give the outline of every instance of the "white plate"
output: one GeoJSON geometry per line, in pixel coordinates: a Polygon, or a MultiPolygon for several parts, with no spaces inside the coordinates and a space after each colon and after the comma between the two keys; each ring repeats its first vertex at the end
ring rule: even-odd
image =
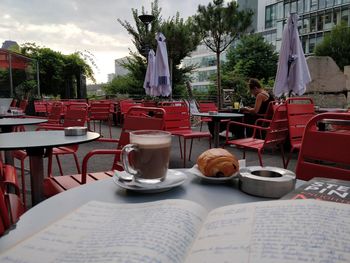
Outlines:
{"type": "Polygon", "coordinates": [[[189,172],[196,176],[200,178],[204,181],[214,183],[222,183],[227,182],[231,180],[236,177],[239,173],[238,171],[230,176],[226,177],[212,177],[204,176],[198,168],[198,166],[196,163],[189,171],[189,172]]]}
{"type": "Polygon", "coordinates": [[[124,189],[131,190],[136,192],[145,193],[156,193],[166,191],[183,184],[187,177],[183,172],[177,170],[169,169],[165,180],[159,183],[155,184],[145,185],[145,186],[138,184],[136,184],[132,181],[127,181],[119,178],[127,177],[126,178],[130,176],[125,171],[119,172],[121,171],[116,171],[113,177],[113,180],[115,184],[124,189]]]}

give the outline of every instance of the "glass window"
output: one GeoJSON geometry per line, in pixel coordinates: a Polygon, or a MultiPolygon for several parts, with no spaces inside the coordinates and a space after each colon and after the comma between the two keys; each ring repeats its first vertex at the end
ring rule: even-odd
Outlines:
{"type": "Polygon", "coordinates": [[[290,4],[288,3],[287,2],[284,6],[284,17],[288,17],[290,13],[290,4]]]}
{"type": "Polygon", "coordinates": [[[316,30],[316,15],[312,15],[310,19],[310,32],[315,32],[316,30]]]}
{"type": "Polygon", "coordinates": [[[325,8],[325,1],[327,0],[319,0],[319,9],[321,9],[325,8]]]}
{"type": "Polygon", "coordinates": [[[281,39],[282,37],[283,27],[283,23],[284,22],[281,21],[277,22],[276,29],[276,35],[277,39],[281,39]]]}
{"type": "Polygon", "coordinates": [[[319,15],[318,17],[317,26],[317,31],[322,31],[323,29],[324,21],[324,17],[323,15],[319,15]]]}
{"type": "Polygon", "coordinates": [[[310,11],[310,0],[304,0],[304,12],[306,12],[310,11]]]}
{"type": "Polygon", "coordinates": [[[271,6],[266,6],[265,13],[265,29],[271,28],[276,26],[276,5],[269,5],[271,6]]]}
{"type": "Polygon", "coordinates": [[[341,4],[341,0],[335,0],[334,2],[334,6],[335,5],[341,4]]]}
{"type": "Polygon", "coordinates": [[[277,5],[276,10],[276,18],[278,19],[282,19],[283,17],[283,2],[279,2],[277,5]]]}
{"type": "Polygon", "coordinates": [[[333,0],[326,0],[326,6],[329,7],[333,6],[334,2],[333,0]]]}
{"type": "Polygon", "coordinates": [[[303,1],[302,0],[298,0],[297,3],[297,12],[298,14],[302,14],[303,12],[303,1]]]}
{"type": "Polygon", "coordinates": [[[307,52],[306,51],[306,47],[308,43],[308,39],[305,37],[301,39],[302,46],[304,53],[309,53],[307,52]]]}
{"type": "Polygon", "coordinates": [[[329,30],[333,27],[332,18],[332,14],[331,12],[327,12],[325,15],[324,24],[324,28],[325,30],[329,30]]]}
{"type": "Polygon", "coordinates": [[[290,13],[296,13],[297,11],[297,3],[298,2],[294,1],[292,3],[291,1],[290,13]]]}
{"type": "Polygon", "coordinates": [[[307,17],[306,16],[303,20],[302,33],[305,33],[303,34],[310,32],[309,26],[310,22],[310,19],[307,17]]]}
{"type": "Polygon", "coordinates": [[[341,21],[347,23],[345,24],[349,24],[349,10],[347,9],[343,10],[342,9],[341,16],[341,21]]]}
{"type": "Polygon", "coordinates": [[[333,14],[333,25],[335,25],[339,23],[340,21],[341,14],[340,16],[340,11],[335,11],[333,14]]]}
{"type": "Polygon", "coordinates": [[[311,0],[310,5],[310,9],[311,11],[319,9],[318,8],[318,0],[311,0]]]}
{"type": "Polygon", "coordinates": [[[309,53],[313,53],[314,51],[314,50],[316,43],[316,38],[311,36],[309,40],[309,53]]]}

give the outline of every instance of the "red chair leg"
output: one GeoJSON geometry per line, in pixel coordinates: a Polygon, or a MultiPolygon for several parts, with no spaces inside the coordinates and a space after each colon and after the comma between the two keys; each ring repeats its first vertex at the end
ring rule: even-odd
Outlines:
{"type": "Polygon", "coordinates": [[[21,164],[21,174],[22,190],[22,197],[24,206],[26,209],[26,194],[25,177],[24,160],[25,159],[22,159],[20,160],[21,164]]]}
{"type": "Polygon", "coordinates": [[[183,158],[184,156],[183,160],[184,158],[184,169],[186,166],[186,140],[184,137],[184,151],[183,158]]]}
{"type": "Polygon", "coordinates": [[[189,157],[188,160],[190,161],[192,151],[193,139],[192,137],[190,147],[189,157]]]}
{"type": "Polygon", "coordinates": [[[260,166],[263,166],[262,158],[261,154],[261,150],[259,148],[258,153],[258,154],[260,166]]]}
{"type": "Polygon", "coordinates": [[[63,176],[63,173],[61,165],[60,160],[58,156],[59,155],[55,155],[58,166],[59,167],[60,175],[63,176]]]}
{"type": "Polygon", "coordinates": [[[80,168],[78,158],[76,154],[77,153],[73,153],[74,158],[78,173],[80,174],[81,172],[80,173],[80,168]]]}
{"type": "Polygon", "coordinates": [[[183,158],[182,149],[182,145],[180,136],[177,136],[179,140],[180,154],[181,158],[183,158]]]}
{"type": "Polygon", "coordinates": [[[111,129],[112,124],[110,118],[108,118],[108,122],[109,128],[110,138],[112,138],[112,134],[111,129]]]}

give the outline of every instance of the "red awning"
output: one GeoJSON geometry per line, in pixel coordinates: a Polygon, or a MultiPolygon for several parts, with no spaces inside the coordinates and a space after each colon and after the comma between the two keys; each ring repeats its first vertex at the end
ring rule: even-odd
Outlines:
{"type": "Polygon", "coordinates": [[[26,57],[18,55],[15,53],[9,51],[5,51],[1,50],[0,53],[0,68],[2,68],[6,69],[10,67],[10,55],[11,57],[11,65],[12,69],[25,69],[28,65],[29,60],[26,57]]]}

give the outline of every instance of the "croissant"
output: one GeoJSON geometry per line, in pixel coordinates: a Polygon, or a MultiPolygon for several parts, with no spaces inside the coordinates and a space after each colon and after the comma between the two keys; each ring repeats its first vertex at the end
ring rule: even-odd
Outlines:
{"type": "Polygon", "coordinates": [[[232,154],[226,150],[221,148],[214,148],[208,150],[204,152],[198,157],[197,162],[198,167],[202,174],[209,177],[226,177],[230,176],[238,171],[239,171],[239,163],[236,157],[232,154]]]}

